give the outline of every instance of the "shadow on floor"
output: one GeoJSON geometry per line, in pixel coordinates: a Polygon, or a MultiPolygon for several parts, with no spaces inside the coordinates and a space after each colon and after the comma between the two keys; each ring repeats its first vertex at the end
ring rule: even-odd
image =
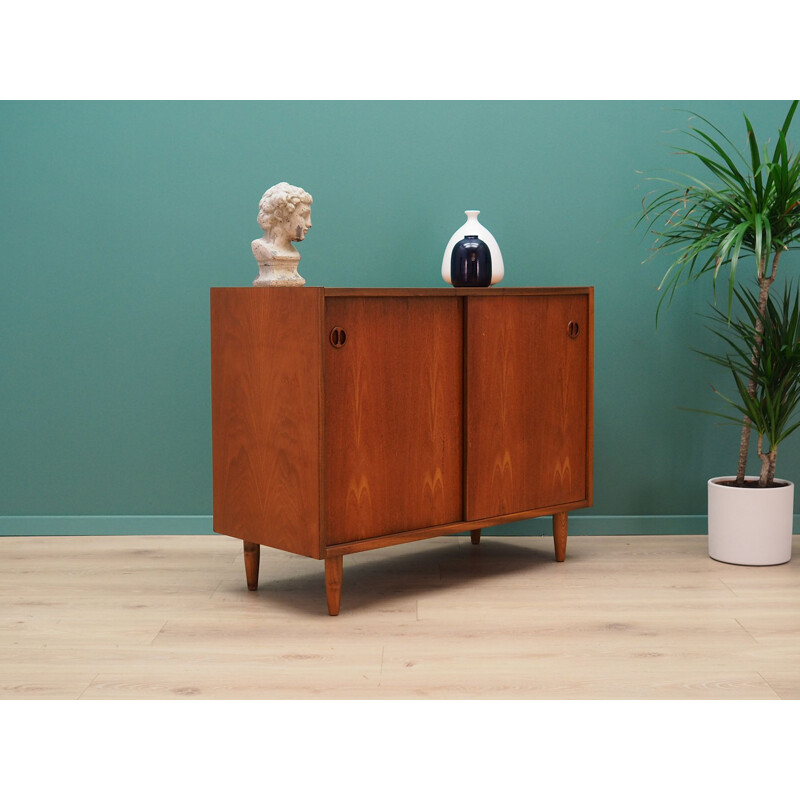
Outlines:
{"type": "MultiPolygon", "coordinates": [[[[485,537],[479,546],[447,542],[420,547],[418,543],[408,546],[417,548],[412,552],[402,553],[403,545],[345,556],[344,561],[341,613],[389,605],[399,608],[405,603],[411,609],[414,602],[423,596],[457,587],[471,586],[478,592],[483,581],[534,572],[556,565],[551,539],[543,537],[525,538],[525,545],[485,537]]],[[[290,608],[293,612],[318,617],[327,613],[323,562],[304,559],[298,565],[298,575],[269,579],[269,561],[263,560],[258,592],[251,593],[266,605],[290,608]]],[[[243,570],[241,591],[246,591],[243,570]]]]}

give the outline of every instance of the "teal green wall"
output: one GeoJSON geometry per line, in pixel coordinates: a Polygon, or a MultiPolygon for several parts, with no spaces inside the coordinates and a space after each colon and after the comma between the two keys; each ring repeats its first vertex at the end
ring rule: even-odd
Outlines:
{"type": "MultiPolygon", "coordinates": [[[[698,109],[743,144],[743,110],[763,137],[774,135],[786,111],[787,102],[573,101],[497,102],[325,102],[7,102],[0,104],[0,533],[73,532],[65,522],[30,518],[90,517],[80,529],[95,532],[166,532],[164,518],[181,517],[175,531],[210,530],[211,494],[208,291],[210,286],[247,286],[257,274],[249,243],[260,234],[255,215],[262,191],[282,179],[302,186],[314,195],[313,229],[301,247],[303,274],[311,285],[439,286],[442,250],[468,208],[477,208],[505,254],[506,285],[595,285],[596,291],[595,505],[576,532],[684,532],[705,513],[705,480],[735,470],[737,432],[677,406],[713,406],[708,369],[688,348],[709,341],[696,314],[711,295],[708,283],[681,294],[655,330],[656,285],[665,262],[642,266],[649,243],[632,227],[646,189],[639,171],[681,165],[668,147],[689,114],[674,108],[698,109]]],[[[800,479],[800,438],[784,443],[777,471],[787,479],[800,479]]],[[[784,256],[783,272],[798,271],[797,254],[784,256]]],[[[542,523],[526,523],[513,531],[534,533],[542,523]]]]}

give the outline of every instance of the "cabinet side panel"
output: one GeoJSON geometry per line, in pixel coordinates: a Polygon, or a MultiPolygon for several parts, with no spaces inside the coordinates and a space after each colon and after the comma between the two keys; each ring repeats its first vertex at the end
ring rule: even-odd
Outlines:
{"type": "Polygon", "coordinates": [[[320,484],[319,473],[321,348],[320,343],[321,291],[310,288],[272,288],[211,289],[211,347],[214,531],[307,556],[319,557],[320,484]]]}
{"type": "Polygon", "coordinates": [[[587,506],[593,505],[594,428],[594,288],[590,287],[587,300],[588,306],[587,349],[587,443],[586,466],[587,496],[587,506]]]}
{"type": "Polygon", "coordinates": [[[591,502],[587,471],[590,409],[589,404],[590,296],[584,292],[573,295],[484,297],[467,299],[467,461],[466,518],[477,519],[578,502],[591,502]]]}
{"type": "Polygon", "coordinates": [[[346,332],[346,343],[340,348],[324,345],[325,397],[325,464],[327,544],[335,544],[458,521],[462,511],[462,395],[463,359],[462,300],[452,296],[441,298],[417,297],[339,297],[326,299],[326,331],[337,326],[346,332]]]}

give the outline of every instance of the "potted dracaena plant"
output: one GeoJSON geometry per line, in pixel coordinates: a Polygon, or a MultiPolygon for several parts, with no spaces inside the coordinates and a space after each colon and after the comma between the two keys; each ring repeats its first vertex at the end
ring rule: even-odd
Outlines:
{"type": "Polygon", "coordinates": [[[652,192],[643,199],[643,211],[638,223],[657,236],[649,258],[668,251],[673,257],[658,288],[663,292],[656,315],[665,301],[669,302],[677,288],[711,273],[715,295],[719,275],[725,274],[727,285],[727,311],[717,311],[713,329],[732,350],[729,355],[711,359],[731,370],[736,388],[737,399],[724,398],[742,417],[736,420],[741,426],[737,475],[709,480],[709,554],[714,559],[742,564],[773,564],[788,561],[791,551],[793,483],[774,479],[777,444],[795,429],[792,416],[797,404],[798,378],[793,372],[800,354],[795,346],[785,350],[786,337],[792,335],[794,305],[788,289],[781,303],[771,302],[770,293],[783,254],[800,243],[800,156],[790,153],[787,137],[799,101],[791,102],[771,153],[766,146],[762,152],[749,119],[744,117],[747,136],[746,157],[726,135],[704,117],[696,116],[700,123],[689,127],[690,146],[679,148],[678,154],[691,158],[709,174],[704,180],[675,170],[670,178],[650,178],[666,184],[665,190],[652,192]],[[739,264],[746,255],[755,258],[755,290],[739,290],[739,264]],[[758,478],[745,475],[752,431],[757,431],[761,474],[758,478]],[[766,508],[771,501],[780,506],[781,523],[777,523],[766,508]],[[778,547],[764,544],[771,535],[779,536],[784,545],[778,547]],[[734,299],[744,318],[734,319],[734,299]]]}
{"type": "Polygon", "coordinates": [[[725,354],[703,353],[708,359],[730,371],[735,388],[730,397],[714,389],[730,408],[728,412],[706,411],[741,426],[742,420],[757,437],[757,454],[761,463],[760,475],[739,485],[735,476],[711,479],[708,483],[708,544],[710,557],[729,563],[759,565],[786,563],[791,557],[794,486],[790,481],[774,480],[778,445],[800,426],[797,414],[800,404],[800,294],[789,284],[778,301],[770,295],[763,313],[759,306],[760,291],[734,288],[740,316],[732,318],[718,308],[712,308],[710,328],[729,349],[725,354]]]}

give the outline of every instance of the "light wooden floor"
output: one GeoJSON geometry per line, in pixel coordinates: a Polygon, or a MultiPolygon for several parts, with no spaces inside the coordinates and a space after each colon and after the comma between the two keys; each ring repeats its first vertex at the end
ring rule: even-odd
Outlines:
{"type": "Polygon", "coordinates": [[[480,547],[471,546],[468,536],[441,538],[345,557],[341,615],[327,615],[322,562],[262,548],[260,590],[246,591],[240,541],[216,536],[47,537],[0,537],[0,698],[97,699],[225,698],[368,699],[423,698],[446,699],[800,699],[800,560],[796,540],[793,561],[777,567],[745,568],[710,561],[704,536],[570,537],[565,563],[554,563],[551,539],[484,536],[480,547]]]}

